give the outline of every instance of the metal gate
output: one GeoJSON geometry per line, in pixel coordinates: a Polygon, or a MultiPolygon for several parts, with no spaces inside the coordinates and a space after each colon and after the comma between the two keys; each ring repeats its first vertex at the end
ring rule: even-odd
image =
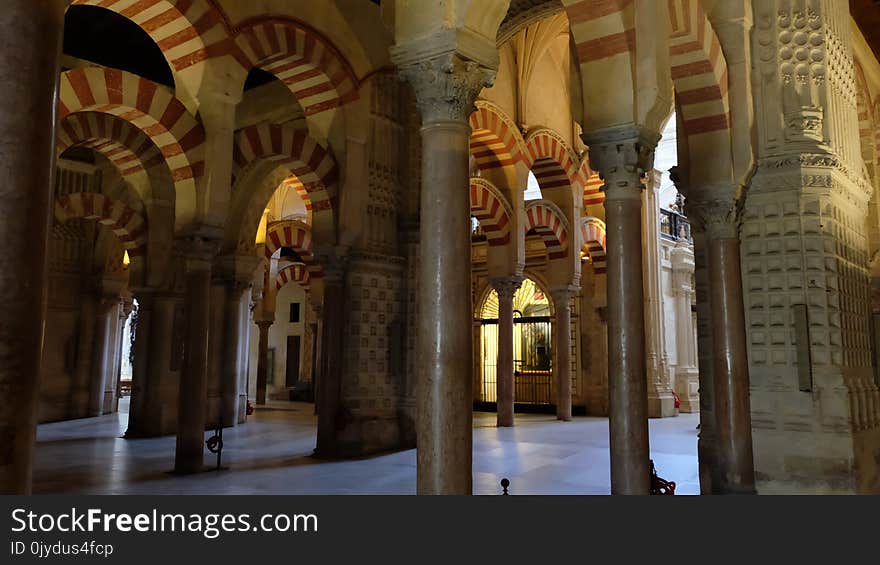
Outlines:
{"type": "MultiPolygon", "coordinates": [[[[553,403],[552,388],[552,326],[550,316],[527,317],[515,316],[513,341],[514,357],[514,385],[515,403],[522,405],[549,405],[553,403]]],[[[481,323],[481,355],[482,377],[480,402],[486,404],[496,403],[498,319],[483,319],[481,323]]]]}

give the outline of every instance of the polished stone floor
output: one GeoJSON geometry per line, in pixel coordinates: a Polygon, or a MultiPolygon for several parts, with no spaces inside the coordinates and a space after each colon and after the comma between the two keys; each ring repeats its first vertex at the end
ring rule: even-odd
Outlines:
{"type": "MultiPolygon", "coordinates": [[[[250,417],[247,424],[224,431],[223,471],[178,477],[167,472],[173,467],[175,437],[131,440],[121,439],[127,419],[127,403],[122,401],[118,415],[39,425],[34,474],[34,493],[143,494],[414,494],[416,481],[416,451],[410,450],[363,459],[333,462],[315,460],[310,455],[314,446],[316,420],[312,404],[288,403],[271,405],[250,417]]],[[[609,488],[608,420],[582,417],[567,423],[558,422],[551,415],[517,415],[516,427],[498,429],[494,425],[495,414],[474,413],[474,494],[500,494],[499,481],[506,476],[511,481],[510,494],[608,494],[609,488]]],[[[683,414],[677,417],[650,421],[651,456],[661,477],[677,482],[677,494],[699,493],[696,446],[698,415],[683,414]]]]}

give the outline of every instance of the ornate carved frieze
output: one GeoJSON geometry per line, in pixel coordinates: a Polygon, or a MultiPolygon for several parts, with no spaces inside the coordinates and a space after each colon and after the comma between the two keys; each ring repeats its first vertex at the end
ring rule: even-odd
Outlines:
{"type": "Polygon", "coordinates": [[[830,189],[862,209],[872,196],[872,187],[863,174],[855,171],[849,167],[836,155],[827,153],[798,153],[761,159],[759,163],[759,171],[752,184],[751,190],[762,191],[814,188],[830,189]]]}
{"type": "Polygon", "coordinates": [[[492,86],[497,71],[486,67],[475,61],[465,59],[456,53],[445,53],[438,56],[405,64],[400,67],[400,73],[412,86],[416,96],[417,104],[422,116],[423,124],[446,121],[465,122],[474,109],[474,101],[483,88],[492,86]]]}

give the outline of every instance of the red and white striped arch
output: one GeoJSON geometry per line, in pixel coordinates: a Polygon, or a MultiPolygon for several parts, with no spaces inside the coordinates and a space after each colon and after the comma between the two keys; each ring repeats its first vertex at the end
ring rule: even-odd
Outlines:
{"type": "Polygon", "coordinates": [[[265,256],[268,261],[281,248],[286,247],[296,252],[305,264],[310,272],[313,279],[321,276],[320,268],[315,262],[311,227],[302,222],[294,220],[286,220],[271,223],[267,228],[265,243],[265,256]]]}
{"type": "Polygon", "coordinates": [[[61,124],[69,115],[81,112],[95,112],[113,115],[137,128],[158,148],[170,170],[179,201],[183,198],[190,209],[179,209],[175,212],[181,217],[195,211],[195,201],[196,179],[202,176],[204,167],[204,149],[205,133],[203,127],[167,89],[148,80],[119,70],[90,67],[69,70],[61,74],[59,91],[58,118],[61,124]]]}
{"type": "Polygon", "coordinates": [[[572,36],[575,43],[575,50],[578,62],[584,65],[634,51],[636,42],[634,20],[633,0],[562,0],[568,17],[572,36]]]}
{"type": "Polygon", "coordinates": [[[730,129],[727,66],[718,38],[707,17],[699,0],[667,0],[671,24],[670,47],[671,75],[674,83],[677,99],[681,109],[684,133],[689,136],[709,132],[730,129]]]}
{"type": "Polygon", "coordinates": [[[89,5],[107,9],[127,18],[142,28],[155,42],[162,52],[173,71],[181,72],[224,50],[228,40],[228,34],[223,23],[223,17],[210,0],[73,0],[71,5],[89,5]]]}
{"type": "Polygon", "coordinates": [[[290,282],[294,282],[300,285],[305,290],[309,290],[310,276],[307,265],[303,263],[295,263],[284,267],[279,271],[276,280],[276,289],[280,290],[284,286],[290,282]]]}
{"type": "Polygon", "coordinates": [[[119,239],[124,249],[133,257],[144,254],[147,237],[147,223],[142,215],[124,203],[97,193],[77,192],[59,196],[55,200],[55,217],[60,223],[75,218],[90,219],[108,227],[119,239]]]}
{"type": "Polygon", "coordinates": [[[528,204],[525,209],[526,219],[524,229],[526,234],[532,230],[543,238],[550,260],[568,257],[568,245],[569,229],[564,215],[556,205],[546,200],[537,200],[528,204]]]}
{"type": "Polygon", "coordinates": [[[330,150],[311,138],[306,131],[290,127],[273,124],[261,123],[238,131],[235,136],[233,156],[233,176],[237,178],[241,175],[242,169],[261,160],[273,161],[289,167],[300,183],[301,189],[297,189],[311,211],[315,222],[322,219],[332,220],[333,210],[333,201],[331,190],[338,178],[338,170],[330,150]]]}
{"type": "Polygon", "coordinates": [[[510,240],[510,224],[512,216],[512,210],[505,198],[493,184],[485,179],[474,177],[470,179],[470,192],[471,214],[479,220],[482,229],[486,236],[489,246],[501,246],[507,244],[510,240]]]}
{"type": "Polygon", "coordinates": [[[591,259],[594,273],[599,274],[607,272],[606,245],[606,231],[604,222],[597,218],[588,217],[581,219],[581,232],[584,249],[591,259]]]}
{"type": "Polygon", "coordinates": [[[570,187],[577,184],[579,160],[577,156],[561,136],[549,129],[543,128],[534,130],[528,134],[525,140],[525,152],[526,164],[534,174],[541,189],[549,189],[559,187],[570,187]]]}
{"type": "Polygon", "coordinates": [[[512,166],[522,158],[524,144],[520,131],[501,109],[493,104],[486,101],[476,101],[477,110],[470,115],[469,121],[472,131],[470,138],[470,151],[481,171],[488,171],[494,169],[512,166]]]}
{"type": "Polygon", "coordinates": [[[588,155],[585,154],[578,169],[578,181],[583,188],[583,203],[584,207],[600,204],[604,203],[604,193],[601,189],[604,184],[597,173],[592,170],[589,165],[588,155]]]}
{"type": "Polygon", "coordinates": [[[248,67],[258,67],[274,75],[289,88],[301,105],[306,116],[332,110],[358,98],[356,77],[349,63],[333,45],[319,33],[299,22],[284,19],[272,18],[252,21],[243,26],[235,38],[236,45],[246,61],[248,67]]]}
{"type": "Polygon", "coordinates": [[[114,115],[94,112],[80,112],[68,116],[62,120],[57,132],[57,152],[60,156],[64,151],[74,146],[88,147],[102,154],[115,165],[124,177],[136,174],[164,162],[164,157],[146,134],[130,123],[114,115]]]}

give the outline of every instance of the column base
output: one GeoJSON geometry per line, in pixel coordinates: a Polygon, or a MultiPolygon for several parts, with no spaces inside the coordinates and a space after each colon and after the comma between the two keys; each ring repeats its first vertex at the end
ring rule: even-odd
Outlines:
{"type": "Polygon", "coordinates": [[[398,450],[416,448],[415,417],[406,408],[396,412],[376,412],[352,411],[343,409],[333,438],[315,448],[313,455],[318,458],[335,459],[360,457],[398,450]]]}
{"type": "Polygon", "coordinates": [[[679,411],[685,413],[695,413],[699,412],[699,371],[695,368],[678,368],[676,371],[676,391],[679,397],[681,405],[679,411]]]}
{"type": "Polygon", "coordinates": [[[247,408],[248,398],[247,394],[239,394],[238,410],[237,415],[237,423],[241,424],[246,423],[247,419],[247,408]]]}
{"type": "Polygon", "coordinates": [[[674,397],[671,392],[655,393],[649,392],[648,399],[648,418],[662,418],[676,416],[677,414],[674,397]]]}

